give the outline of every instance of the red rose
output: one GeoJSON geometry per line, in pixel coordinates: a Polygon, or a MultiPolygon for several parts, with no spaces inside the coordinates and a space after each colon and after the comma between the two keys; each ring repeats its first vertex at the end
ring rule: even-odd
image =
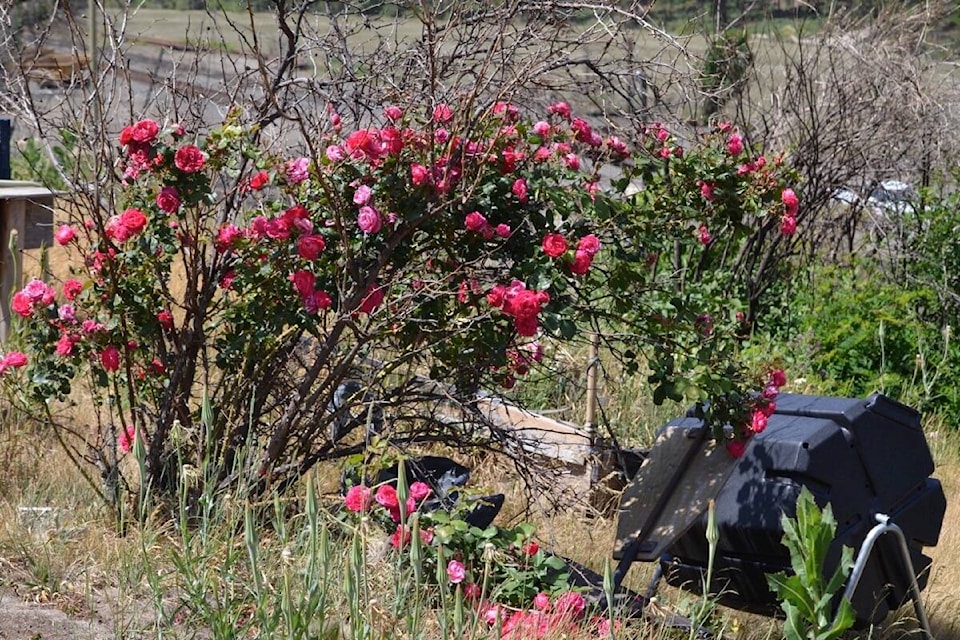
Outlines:
{"type": "Polygon", "coordinates": [[[174,163],[177,168],[186,173],[192,173],[200,171],[205,166],[205,155],[196,145],[188,144],[178,149],[175,154],[174,163]]]}
{"type": "Polygon", "coordinates": [[[552,258],[557,258],[561,256],[567,251],[568,247],[567,241],[563,235],[558,233],[551,233],[544,236],[542,243],[542,247],[545,253],[552,258]]]}
{"type": "Polygon", "coordinates": [[[100,360],[104,369],[109,372],[117,371],[120,366],[120,360],[118,348],[110,344],[100,352],[100,360]]]}
{"type": "Polygon", "coordinates": [[[305,270],[301,270],[292,274],[289,278],[293,284],[295,289],[302,298],[306,298],[313,292],[316,279],[314,275],[310,272],[305,270]]]}
{"type": "Polygon", "coordinates": [[[169,186],[162,189],[156,198],[156,203],[159,208],[166,213],[171,214],[175,213],[179,208],[181,203],[178,191],[175,187],[169,186]]]}
{"type": "Polygon", "coordinates": [[[268,184],[269,180],[269,174],[265,171],[259,171],[250,178],[250,188],[254,190],[259,190],[268,184]]]}
{"type": "Polygon", "coordinates": [[[570,271],[576,275],[585,275],[589,270],[592,264],[593,256],[587,252],[582,250],[577,250],[575,254],[575,258],[573,262],[570,266],[570,271]]]}
{"type": "Polygon", "coordinates": [[[134,141],[141,143],[149,143],[153,142],[159,132],[159,125],[153,120],[146,119],[140,121],[133,125],[130,134],[130,138],[134,141]]]}
{"type": "Polygon", "coordinates": [[[144,213],[138,209],[132,208],[123,212],[120,217],[121,224],[129,230],[131,236],[143,230],[147,223],[147,219],[144,213]]]}
{"type": "Polygon", "coordinates": [[[322,236],[318,235],[311,235],[299,238],[297,245],[299,255],[306,260],[316,260],[325,247],[325,242],[322,236]]]}
{"type": "Polygon", "coordinates": [[[22,291],[18,291],[13,296],[11,303],[11,309],[16,313],[22,317],[30,317],[32,313],[32,301],[29,296],[22,291]]]}

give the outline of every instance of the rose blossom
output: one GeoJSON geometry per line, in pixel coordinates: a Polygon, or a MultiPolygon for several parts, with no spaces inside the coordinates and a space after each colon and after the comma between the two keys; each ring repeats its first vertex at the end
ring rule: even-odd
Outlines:
{"type": "Polygon", "coordinates": [[[109,345],[100,352],[100,361],[104,369],[109,372],[113,372],[118,370],[120,366],[120,361],[119,352],[116,346],[112,345],[109,345]]]}
{"type": "Polygon", "coordinates": [[[589,270],[592,265],[593,257],[592,255],[585,251],[578,249],[575,253],[574,260],[570,265],[570,271],[576,275],[585,275],[589,270]]]}
{"type": "Polygon", "coordinates": [[[744,150],[742,135],[735,133],[730,135],[728,140],[727,147],[729,154],[733,156],[740,155],[744,150]]]}
{"type": "Polygon", "coordinates": [[[442,103],[434,106],[432,118],[434,122],[441,124],[445,124],[449,122],[453,119],[453,110],[446,104],[442,103]]]}
{"type": "Polygon", "coordinates": [[[75,239],[76,233],[74,229],[69,225],[63,224],[65,225],[60,225],[55,233],[55,241],[62,246],[65,246],[75,239]]]}
{"type": "Polygon", "coordinates": [[[304,157],[300,157],[286,162],[284,168],[287,181],[292,184],[298,184],[306,180],[309,176],[309,159],[304,157]]]}
{"type": "Polygon", "coordinates": [[[384,108],[384,113],[386,117],[392,121],[396,121],[401,119],[403,115],[403,110],[399,107],[394,105],[390,105],[384,108]]]}
{"type": "Polygon", "coordinates": [[[348,510],[359,513],[367,510],[372,504],[371,488],[361,485],[351,486],[347,492],[344,500],[345,506],[348,510]]]}
{"type": "Polygon", "coordinates": [[[430,171],[426,166],[419,164],[412,164],[410,169],[411,173],[411,181],[416,186],[421,186],[430,182],[430,171]]]}
{"type": "Polygon", "coordinates": [[[359,205],[364,205],[368,204],[372,196],[372,189],[366,185],[360,185],[353,194],[353,203],[359,205]]]}
{"type": "Polygon", "coordinates": [[[119,449],[124,453],[128,453],[131,451],[136,438],[136,431],[135,427],[131,425],[119,431],[117,437],[117,444],[119,449]]]}
{"type": "Polygon", "coordinates": [[[504,223],[500,223],[495,227],[495,231],[496,235],[502,238],[506,238],[510,236],[512,230],[510,226],[504,223]]]}
{"type": "Polygon", "coordinates": [[[133,124],[129,132],[130,137],[133,141],[144,144],[153,142],[159,132],[159,126],[154,120],[145,119],[133,124]]]}
{"type": "Polygon", "coordinates": [[[382,224],[381,218],[379,212],[371,206],[364,206],[360,208],[357,219],[358,226],[365,234],[374,234],[380,231],[382,224]]]}
{"type": "Polygon", "coordinates": [[[64,334],[58,340],[55,350],[58,355],[65,357],[72,355],[75,342],[71,336],[64,334]]]}
{"type": "Polygon", "coordinates": [[[466,576],[465,566],[460,562],[456,560],[452,560],[448,563],[446,571],[449,579],[452,584],[458,584],[462,582],[466,576]]]}
{"type": "Polygon", "coordinates": [[[358,307],[358,312],[370,314],[382,303],[385,295],[385,291],[383,287],[375,286],[371,286],[367,291],[365,296],[358,307]]]}
{"type": "Polygon", "coordinates": [[[791,215],[787,215],[782,218],[780,228],[782,234],[786,236],[790,236],[794,234],[796,230],[797,225],[797,221],[795,217],[791,215]]]}
{"type": "Polygon", "coordinates": [[[250,188],[254,190],[260,190],[269,183],[269,172],[262,170],[256,173],[250,178],[249,183],[250,188]]]}
{"type": "Polygon", "coordinates": [[[202,150],[198,147],[191,144],[182,146],[175,152],[174,163],[177,168],[186,173],[194,173],[202,170],[205,165],[206,157],[202,150]]]}
{"type": "Polygon", "coordinates": [[[569,120],[571,116],[571,107],[565,102],[561,101],[553,104],[548,107],[548,113],[559,115],[563,119],[569,120]]]}
{"type": "Polygon", "coordinates": [[[169,214],[175,213],[179,208],[181,203],[178,191],[174,186],[168,186],[162,188],[156,198],[156,203],[159,209],[169,214]]]}
{"type": "Polygon", "coordinates": [[[567,251],[568,247],[567,240],[562,234],[556,233],[550,233],[545,235],[542,241],[542,247],[545,253],[552,258],[557,258],[561,256],[567,251]]]}
{"type": "Polygon", "coordinates": [[[325,241],[323,237],[319,235],[307,235],[299,238],[297,243],[298,253],[304,260],[316,260],[325,247],[325,241]]]}
{"type": "Polygon", "coordinates": [[[333,162],[338,162],[344,159],[345,155],[342,147],[338,145],[328,145],[325,151],[325,154],[328,159],[333,162]]]}
{"type": "Polygon", "coordinates": [[[583,251],[592,256],[596,255],[600,249],[600,242],[596,235],[592,234],[589,234],[584,236],[579,240],[577,248],[578,251],[583,251]]]}
{"type": "Polygon", "coordinates": [[[512,192],[518,199],[522,203],[527,201],[528,197],[528,187],[526,182],[523,178],[519,178],[512,184],[512,192]]]}
{"type": "Polygon", "coordinates": [[[478,232],[488,226],[488,221],[483,215],[476,211],[467,214],[465,218],[464,225],[469,231],[478,232]]]}
{"type": "Polygon", "coordinates": [[[70,279],[63,283],[63,289],[64,297],[69,301],[73,301],[82,292],[83,286],[78,280],[70,279]]]}

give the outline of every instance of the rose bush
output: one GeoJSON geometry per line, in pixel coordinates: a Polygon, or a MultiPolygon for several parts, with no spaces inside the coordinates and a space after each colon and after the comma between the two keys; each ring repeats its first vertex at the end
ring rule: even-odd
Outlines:
{"type": "Polygon", "coordinates": [[[30,392],[37,401],[66,397],[79,374],[88,373],[103,409],[99,427],[87,440],[105,477],[116,477],[117,461],[137,438],[144,442],[143,485],[162,495],[176,487],[183,464],[206,465],[219,487],[244,476],[254,491],[287,486],[320,461],[356,454],[375,436],[398,445],[432,440],[459,445],[491,441],[491,428],[479,428],[474,402],[480,389],[507,389],[543,362],[553,340],[574,340],[583,326],[616,336],[608,345],[637,371],[648,363],[657,401],[681,397],[695,402],[723,439],[723,424],[731,424],[740,440],[752,434],[753,414],[767,406],[764,377],[744,371],[736,361],[737,305],[716,265],[750,226],[767,225],[791,233],[798,200],[784,189],[789,176],[779,162],[752,156],[725,124],[700,141],[680,142],[661,126],[650,127],[633,151],[617,136],[602,136],[561,102],[552,106],[546,119],[530,122],[513,105],[498,103],[486,111],[439,103],[425,112],[389,105],[382,124],[346,131],[335,109],[328,110],[327,128],[304,140],[304,155],[291,158],[270,154],[259,129],[236,111],[205,137],[146,119],[122,130],[116,165],[116,211],[94,212],[57,233],[58,242],[77,255],[75,275],[56,288],[36,280],[15,295],[13,308],[23,321],[30,392]],[[601,187],[600,169],[618,163],[624,176],[601,187]]]}

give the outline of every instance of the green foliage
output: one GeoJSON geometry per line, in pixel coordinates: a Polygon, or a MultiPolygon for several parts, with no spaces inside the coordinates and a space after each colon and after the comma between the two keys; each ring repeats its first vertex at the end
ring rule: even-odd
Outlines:
{"type": "Polygon", "coordinates": [[[853,553],[851,548],[843,547],[839,563],[831,577],[827,579],[824,573],[827,554],[835,533],[837,524],[829,505],[820,510],[809,490],[803,486],[796,504],[796,519],[791,519],[784,515],[781,522],[784,530],[783,543],[790,552],[793,575],[781,573],[768,576],[768,584],[781,600],[781,607],[786,615],[784,634],[787,640],[835,640],[854,624],[855,615],[849,600],[842,598],[834,611],[837,595],[843,587],[853,565],[853,553]]]}

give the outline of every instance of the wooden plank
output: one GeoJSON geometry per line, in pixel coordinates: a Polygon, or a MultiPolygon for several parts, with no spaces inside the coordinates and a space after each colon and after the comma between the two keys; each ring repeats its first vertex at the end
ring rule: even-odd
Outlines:
{"type": "Polygon", "coordinates": [[[657,440],[647,459],[625,491],[621,500],[614,557],[619,557],[630,542],[642,536],[644,541],[637,556],[637,560],[650,561],[657,560],[672,543],[686,532],[707,509],[708,502],[716,497],[738,462],[722,447],[709,440],[695,440],[689,437],[690,426],[668,426],[657,440]],[[691,463],[684,469],[662,512],[651,523],[648,531],[642,530],[662,495],[670,489],[679,464],[692,447],[696,447],[691,463]]]}

